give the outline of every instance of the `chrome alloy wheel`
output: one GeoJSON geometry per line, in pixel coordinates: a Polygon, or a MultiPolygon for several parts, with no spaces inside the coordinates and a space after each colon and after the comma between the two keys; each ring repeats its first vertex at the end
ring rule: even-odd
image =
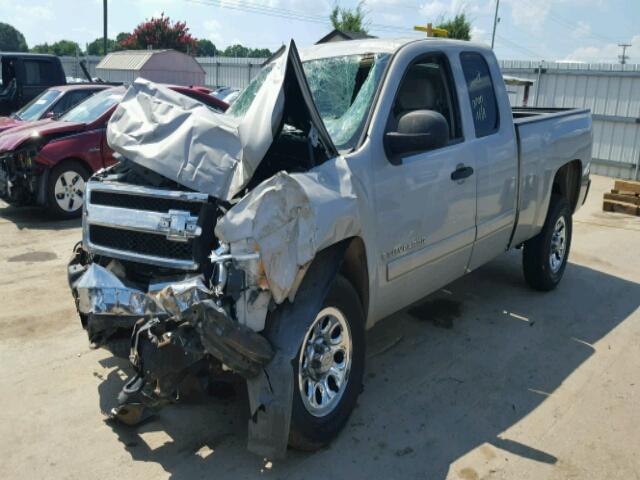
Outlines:
{"type": "Polygon", "coordinates": [[[551,238],[551,245],[549,261],[550,267],[553,273],[557,273],[560,269],[563,263],[566,251],[566,223],[565,218],[562,216],[557,219],[551,238]]]}
{"type": "Polygon", "coordinates": [[[347,386],[352,360],[352,341],[349,325],[343,313],[335,307],[326,307],[320,311],[306,333],[299,356],[298,373],[298,385],[303,404],[309,413],[316,417],[323,417],[331,413],[337,406],[347,386]]]}
{"type": "Polygon", "coordinates": [[[57,179],[54,188],[54,193],[56,201],[61,210],[68,212],[73,212],[82,207],[84,200],[85,181],[77,171],[69,170],[62,173],[57,179]]]}

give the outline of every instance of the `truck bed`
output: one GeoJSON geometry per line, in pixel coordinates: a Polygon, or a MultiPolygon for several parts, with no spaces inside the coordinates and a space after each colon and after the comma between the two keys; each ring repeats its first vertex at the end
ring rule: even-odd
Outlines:
{"type": "Polygon", "coordinates": [[[552,116],[555,117],[560,117],[582,112],[589,110],[585,109],[563,108],[549,108],[527,107],[512,107],[514,124],[518,124],[527,123],[547,119],[552,116]]]}
{"type": "MultiPolygon", "coordinates": [[[[588,182],[588,164],[591,158],[591,131],[592,125],[591,114],[588,109],[548,108],[530,108],[512,108],[518,146],[518,160],[519,180],[517,197],[518,217],[511,245],[514,246],[536,235],[542,228],[549,204],[551,192],[551,184],[558,169],[569,161],[581,161],[582,182],[588,182]]],[[[576,206],[581,206],[581,198],[576,206]]]]}

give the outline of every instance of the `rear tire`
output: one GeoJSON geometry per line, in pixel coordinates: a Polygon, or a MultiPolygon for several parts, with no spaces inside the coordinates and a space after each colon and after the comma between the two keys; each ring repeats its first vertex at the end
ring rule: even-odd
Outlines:
{"type": "Polygon", "coordinates": [[[47,189],[47,209],[56,217],[62,219],[70,219],[79,217],[82,213],[82,207],[84,203],[84,195],[85,185],[91,174],[85,166],[78,161],[72,160],[65,160],[52,169],[49,174],[47,189]]]}
{"type": "Polygon", "coordinates": [[[362,383],[365,359],[365,319],[359,297],[351,283],[338,274],[315,320],[309,329],[294,361],[294,386],[289,445],[294,448],[307,451],[314,451],[328,444],[343,428],[356,405],[357,398],[362,390],[362,383]],[[324,409],[318,399],[325,398],[323,393],[316,397],[318,385],[322,380],[317,382],[307,374],[308,369],[304,367],[306,359],[306,366],[317,365],[315,372],[316,378],[321,378],[323,369],[329,367],[324,385],[328,385],[334,399],[327,401],[324,409]],[[314,351],[312,345],[322,344],[322,341],[313,342],[314,335],[319,338],[322,333],[322,326],[326,323],[324,338],[328,339],[329,350],[318,359],[319,354],[314,351]],[[347,370],[343,389],[337,387],[340,372],[332,379],[332,369],[339,368],[341,359],[347,370]],[[313,360],[309,360],[307,353],[314,352],[313,360]],[[336,353],[331,353],[334,343],[340,346],[336,347],[336,353]],[[319,326],[321,330],[314,330],[314,326],[319,326]],[[333,361],[337,362],[332,366],[328,366],[333,361]],[[347,354],[350,363],[346,364],[347,354]]]}
{"type": "Polygon", "coordinates": [[[565,270],[570,250],[572,234],[572,219],[571,210],[567,200],[558,195],[552,195],[548,214],[541,232],[535,237],[525,242],[523,254],[523,267],[525,280],[533,288],[540,291],[549,291],[555,289],[561,280],[565,270]]]}

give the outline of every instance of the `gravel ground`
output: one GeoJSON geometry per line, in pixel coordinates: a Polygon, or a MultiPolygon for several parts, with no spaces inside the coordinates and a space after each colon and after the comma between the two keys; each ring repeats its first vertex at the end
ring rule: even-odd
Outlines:
{"type": "Polygon", "coordinates": [[[552,293],[542,294],[529,290],[522,279],[520,251],[511,252],[377,325],[369,334],[365,390],[345,430],[330,447],[314,454],[291,452],[285,461],[269,462],[246,452],[246,401],[240,392],[232,399],[202,398],[161,411],[160,415],[136,429],[106,423],[101,412],[107,410],[130,372],[126,363],[114,360],[105,350],[91,351],[76,315],[66,281],[66,262],[80,235],[79,222],[51,222],[37,209],[14,209],[0,202],[0,405],[1,478],[177,478],[323,478],[536,479],[559,478],[638,479],[640,465],[640,218],[601,212],[602,193],[613,185],[611,179],[595,176],[587,205],[575,216],[572,254],[562,285],[552,293]]]}

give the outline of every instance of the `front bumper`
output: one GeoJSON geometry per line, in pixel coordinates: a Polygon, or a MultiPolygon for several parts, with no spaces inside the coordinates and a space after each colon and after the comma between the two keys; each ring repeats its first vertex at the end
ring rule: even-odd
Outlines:
{"type": "MultiPolygon", "coordinates": [[[[126,283],[110,270],[90,261],[85,251],[78,245],[68,266],[68,279],[83,326],[87,331],[91,343],[107,347],[110,341],[131,338],[132,342],[131,358],[141,355],[142,344],[138,335],[145,325],[161,326],[161,336],[177,328],[193,330],[199,338],[203,355],[208,354],[245,378],[255,377],[271,359],[273,352],[268,342],[264,337],[232,319],[228,312],[217,304],[215,295],[206,285],[202,276],[191,276],[179,281],[151,283],[146,291],[126,283]]],[[[159,338],[155,343],[156,349],[172,337],[170,333],[166,339],[159,338]]],[[[142,341],[149,341],[149,334],[142,341]]]]}

